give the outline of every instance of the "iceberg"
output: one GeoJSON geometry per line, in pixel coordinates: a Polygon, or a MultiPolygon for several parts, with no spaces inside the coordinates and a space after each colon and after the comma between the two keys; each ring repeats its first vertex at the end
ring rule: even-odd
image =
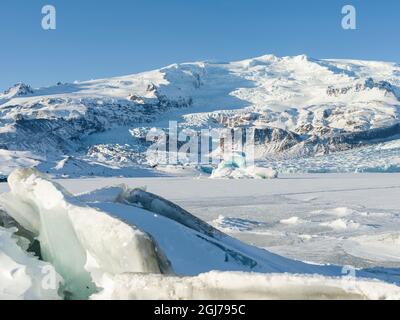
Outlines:
{"type": "Polygon", "coordinates": [[[278,177],[278,173],[275,169],[269,168],[261,167],[253,165],[248,165],[246,159],[246,155],[242,152],[233,152],[226,157],[211,174],[210,178],[215,179],[249,179],[247,178],[256,179],[274,179],[278,177]]]}

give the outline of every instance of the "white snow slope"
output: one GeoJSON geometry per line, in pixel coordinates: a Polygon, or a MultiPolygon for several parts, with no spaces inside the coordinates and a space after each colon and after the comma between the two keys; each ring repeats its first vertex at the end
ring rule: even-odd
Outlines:
{"type": "MultiPolygon", "coordinates": [[[[54,289],[62,298],[73,299],[191,299],[252,298],[256,299],[301,298],[392,299],[400,298],[400,287],[389,283],[398,283],[396,276],[391,277],[384,270],[380,273],[363,270],[357,272],[357,278],[343,277],[342,268],[334,266],[313,265],[290,259],[247,245],[224,234],[172,203],[140,189],[130,189],[126,186],[106,188],[78,196],[71,195],[61,186],[52,182],[49,178],[32,169],[14,171],[9,178],[10,192],[1,195],[0,204],[17,223],[21,232],[28,231],[40,240],[42,259],[51,264],[62,278],[54,289]],[[386,280],[386,284],[374,279],[386,280]]],[[[0,286],[0,298],[25,298],[29,299],[48,298],[50,293],[38,291],[34,284],[41,279],[27,277],[15,280],[21,290],[10,291],[0,286]],[[23,291],[34,291],[37,295],[24,295],[23,291]]],[[[0,255],[1,274],[7,274],[11,268],[6,256],[0,255]]],[[[22,248],[12,244],[6,253],[15,259],[16,253],[23,252],[22,248]]],[[[41,263],[26,258],[17,260],[19,264],[34,267],[41,263]]],[[[5,239],[6,244],[10,242],[9,234],[5,239]]],[[[34,273],[30,271],[29,276],[34,277],[34,273]]]]}

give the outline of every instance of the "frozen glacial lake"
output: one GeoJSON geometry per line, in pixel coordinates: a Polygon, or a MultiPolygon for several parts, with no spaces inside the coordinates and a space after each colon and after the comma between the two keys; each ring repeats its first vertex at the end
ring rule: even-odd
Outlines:
{"type": "MultiPolygon", "coordinates": [[[[379,266],[400,268],[400,174],[377,174],[361,173],[359,174],[315,174],[285,175],[273,180],[217,180],[190,177],[168,178],[101,178],[58,181],[70,191],[77,194],[107,186],[125,183],[132,187],[146,187],[148,191],[163,197],[173,202],[225,232],[245,242],[293,259],[315,263],[327,263],[360,267],[372,267],[379,266]]],[[[5,191],[8,187],[3,183],[0,190],[5,191]]]]}

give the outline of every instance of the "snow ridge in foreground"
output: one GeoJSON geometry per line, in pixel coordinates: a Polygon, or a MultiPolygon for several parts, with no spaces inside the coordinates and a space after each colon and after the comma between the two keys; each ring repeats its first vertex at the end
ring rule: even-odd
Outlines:
{"type": "Polygon", "coordinates": [[[363,300],[370,299],[374,300],[383,299],[400,299],[400,291],[398,287],[377,281],[369,280],[359,280],[343,278],[326,277],[319,275],[273,274],[262,274],[238,272],[219,272],[214,271],[194,277],[180,277],[156,275],[145,275],[141,274],[131,275],[120,275],[115,278],[112,289],[107,292],[92,296],[93,299],[133,300],[137,299],[154,300],[181,300],[185,299],[198,300],[214,300],[227,299],[234,300],[251,299],[255,300],[266,299],[272,300],[285,299],[293,300],[304,299],[352,299],[363,300]]]}

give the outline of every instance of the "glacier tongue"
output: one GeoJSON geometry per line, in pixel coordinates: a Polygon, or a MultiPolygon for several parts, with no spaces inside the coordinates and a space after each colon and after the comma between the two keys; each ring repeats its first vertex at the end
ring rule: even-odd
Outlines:
{"type": "Polygon", "coordinates": [[[10,193],[0,195],[0,202],[7,212],[25,228],[37,235],[41,245],[41,253],[45,261],[49,261],[64,279],[63,288],[67,298],[78,299],[87,298],[97,290],[96,281],[100,282],[105,277],[123,273],[160,273],[159,260],[157,250],[151,238],[141,231],[97,210],[79,203],[60,186],[52,182],[34,169],[20,169],[12,173],[9,178],[10,193]]]}

